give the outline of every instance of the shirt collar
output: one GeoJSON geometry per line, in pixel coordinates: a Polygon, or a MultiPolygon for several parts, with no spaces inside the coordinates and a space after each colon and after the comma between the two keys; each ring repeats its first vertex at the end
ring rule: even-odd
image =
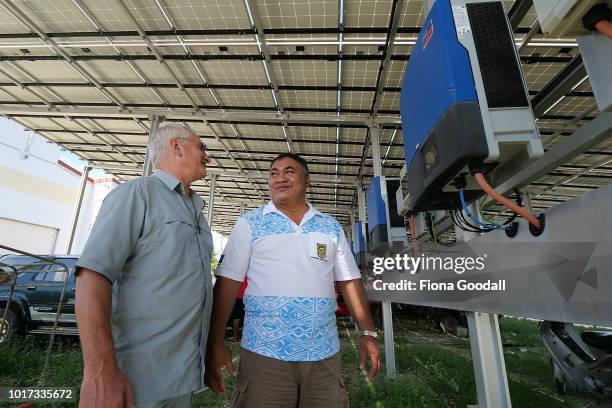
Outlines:
{"type": "MultiPolygon", "coordinates": [[[[315,208],[309,201],[305,201],[309,209],[305,214],[302,220],[301,224],[303,224],[313,217],[317,215],[322,215],[322,213],[315,208]]],[[[281,212],[275,205],[271,199],[263,208],[263,216],[271,212],[275,212],[285,217],[287,216],[281,212]]]]}
{"type": "MultiPolygon", "coordinates": [[[[157,169],[153,174],[153,176],[159,179],[170,189],[177,192],[182,195],[186,197],[185,192],[183,186],[178,179],[169,173],[165,171],[157,169]]],[[[205,201],[201,198],[199,194],[192,190],[192,196],[196,205],[201,208],[205,207],[205,201]]]]}
{"type": "Polygon", "coordinates": [[[184,193],[183,188],[180,182],[177,178],[170,174],[162,170],[157,169],[153,174],[153,176],[159,179],[171,190],[176,191],[178,186],[181,186],[179,191],[182,195],[184,193]]]}

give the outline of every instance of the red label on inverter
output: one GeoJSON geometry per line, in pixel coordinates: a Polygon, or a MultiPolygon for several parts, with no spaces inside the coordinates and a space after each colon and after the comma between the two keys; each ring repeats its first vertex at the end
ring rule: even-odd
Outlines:
{"type": "Polygon", "coordinates": [[[423,48],[424,50],[427,46],[433,35],[434,31],[433,20],[431,20],[429,25],[425,36],[423,40],[423,48]]]}

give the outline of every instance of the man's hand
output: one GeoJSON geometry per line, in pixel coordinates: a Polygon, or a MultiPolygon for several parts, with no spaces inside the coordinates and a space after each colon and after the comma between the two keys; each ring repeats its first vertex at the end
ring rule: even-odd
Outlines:
{"type": "Polygon", "coordinates": [[[87,408],[91,407],[102,408],[131,408],[135,405],[131,386],[127,378],[120,369],[115,366],[102,367],[90,369],[86,367],[84,371],[84,376],[80,391],[80,395],[79,408],[87,408]]]}
{"type": "Polygon", "coordinates": [[[379,372],[380,368],[380,351],[379,346],[377,341],[374,337],[368,336],[363,336],[360,338],[359,351],[360,358],[359,362],[359,366],[361,370],[365,369],[366,361],[370,361],[370,368],[367,375],[368,379],[372,379],[379,372]]]}
{"type": "Polygon", "coordinates": [[[223,345],[213,346],[208,348],[205,366],[205,384],[217,394],[226,394],[227,390],[224,381],[224,377],[222,372],[222,368],[225,367],[232,376],[237,376],[232,361],[232,355],[228,348],[223,345]]]}

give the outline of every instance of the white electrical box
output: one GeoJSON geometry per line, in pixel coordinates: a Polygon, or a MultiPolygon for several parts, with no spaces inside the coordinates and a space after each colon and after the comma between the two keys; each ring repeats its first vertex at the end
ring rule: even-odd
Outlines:
{"type": "MultiPolygon", "coordinates": [[[[533,0],[533,4],[543,33],[548,36],[557,37],[572,37],[578,35],[584,35],[590,32],[582,26],[582,18],[590,9],[594,5],[602,2],[602,0],[533,0]]],[[[612,9],[612,0],[607,0],[608,7],[612,9]]]]}

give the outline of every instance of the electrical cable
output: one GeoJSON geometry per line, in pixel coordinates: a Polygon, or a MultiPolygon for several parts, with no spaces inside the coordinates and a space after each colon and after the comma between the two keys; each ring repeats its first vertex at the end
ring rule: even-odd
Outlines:
{"type": "MultiPolygon", "coordinates": [[[[522,197],[519,190],[515,188],[513,191],[516,196],[516,200],[515,198],[516,203],[519,207],[523,207],[523,204],[522,197]]],[[[505,226],[510,224],[515,221],[515,220],[518,216],[517,212],[512,212],[512,215],[501,224],[505,226]]],[[[483,213],[483,208],[485,203],[487,203],[483,199],[480,207],[480,211],[482,215],[483,213]]],[[[490,224],[501,225],[494,222],[485,220],[487,222],[492,223],[490,224]]],[[[484,215],[483,214],[483,218],[484,220],[484,215]]]]}
{"type": "Polygon", "coordinates": [[[490,196],[504,206],[515,212],[520,215],[527,220],[539,230],[541,226],[540,220],[533,215],[528,212],[524,209],[518,206],[494,190],[487,182],[482,172],[476,172],[474,175],[477,182],[482,189],[490,196]]]}
{"type": "Polygon", "coordinates": [[[408,217],[409,227],[410,225],[411,240],[413,252],[415,257],[418,256],[418,244],[416,234],[416,230],[415,219],[413,214],[412,214],[408,217]]]}
{"type": "Polygon", "coordinates": [[[502,225],[496,224],[490,224],[484,223],[479,220],[471,213],[465,200],[464,191],[463,187],[460,190],[460,199],[463,209],[469,218],[477,224],[487,229],[493,230],[498,229],[505,229],[506,227],[502,225]]]}
{"type": "Polygon", "coordinates": [[[429,221],[427,224],[427,229],[428,229],[433,240],[435,244],[447,247],[451,247],[456,245],[456,242],[446,242],[438,241],[435,230],[435,220],[432,213],[427,212],[429,213],[426,213],[427,218],[429,221]]]}
{"type": "Polygon", "coordinates": [[[462,223],[457,212],[454,210],[450,210],[449,213],[450,213],[451,219],[455,225],[456,226],[460,229],[467,232],[476,232],[474,233],[484,232],[486,232],[480,229],[476,229],[472,226],[471,228],[462,223]]]}

